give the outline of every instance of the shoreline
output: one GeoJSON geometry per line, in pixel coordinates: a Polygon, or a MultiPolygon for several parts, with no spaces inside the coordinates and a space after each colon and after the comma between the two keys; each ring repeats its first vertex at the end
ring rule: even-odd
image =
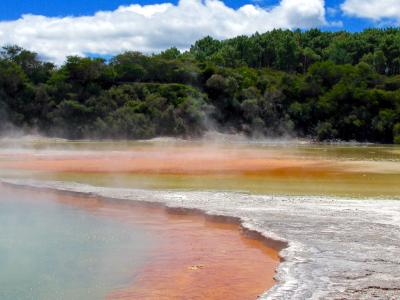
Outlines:
{"type": "MultiPolygon", "coordinates": [[[[197,208],[171,207],[163,203],[158,202],[131,200],[108,197],[104,197],[100,195],[95,195],[88,193],[76,191],[64,190],[53,188],[44,188],[26,185],[22,185],[8,182],[0,177],[0,185],[8,186],[20,189],[54,192],[71,196],[90,197],[94,197],[110,204],[128,204],[133,206],[138,205],[136,206],[159,208],[165,209],[169,214],[178,214],[191,215],[204,216],[207,220],[222,223],[228,223],[240,226],[243,235],[249,238],[260,241],[268,247],[278,252],[278,253],[288,247],[289,243],[284,240],[263,235],[261,232],[244,226],[243,220],[238,217],[223,215],[209,214],[205,211],[197,208]]],[[[285,258],[279,256],[281,263],[285,258]]]]}
{"type": "MultiPolygon", "coordinates": [[[[160,214],[163,210],[168,216],[193,220],[196,224],[198,218],[204,219],[207,224],[211,223],[209,230],[218,230],[213,227],[219,228],[220,224],[226,230],[235,231],[239,229],[238,234],[247,241],[251,242],[252,247],[258,248],[263,252],[268,250],[268,257],[270,250],[274,251],[278,260],[276,264],[278,266],[280,258],[278,254],[283,245],[278,243],[272,243],[257,232],[242,227],[238,218],[226,216],[214,216],[208,215],[198,209],[176,208],[166,206],[161,203],[151,202],[134,201],[100,196],[77,191],[60,190],[49,188],[39,188],[31,186],[26,186],[4,182],[0,179],[0,184],[6,187],[15,188],[22,191],[35,191],[47,193],[56,193],[56,195],[70,197],[78,197],[84,199],[81,204],[78,200],[60,200],[63,203],[81,208],[91,213],[93,208],[91,202],[99,201],[102,208],[110,209],[113,211],[111,215],[105,214],[106,217],[116,217],[122,220],[125,218],[117,213],[122,209],[129,211],[136,208],[145,213],[150,209],[150,217],[154,214],[160,214]]],[[[137,299],[138,286],[124,288],[111,292],[107,299],[137,299]]],[[[147,272],[160,273],[164,272],[162,268],[155,263],[150,262],[149,266],[146,268],[147,272]]],[[[158,299],[151,296],[149,292],[146,290],[140,294],[141,299],[158,299]]],[[[265,288],[268,289],[272,287],[269,279],[265,278],[265,288]]],[[[145,276],[144,282],[148,287],[152,279],[145,276]]],[[[206,263],[203,272],[210,272],[206,263]]],[[[194,264],[192,272],[197,272],[197,266],[194,264]]],[[[215,298],[209,297],[207,299],[220,299],[220,297],[215,298]]],[[[166,267],[171,271],[171,265],[166,267]]],[[[178,277],[184,275],[177,273],[178,277]]],[[[277,271],[274,267],[273,274],[277,271]]],[[[246,287],[246,282],[241,283],[246,287]]],[[[180,257],[177,258],[179,264],[180,257]]],[[[244,299],[239,297],[234,299],[244,299]]],[[[157,287],[158,282],[154,283],[157,287]]],[[[261,255],[267,255],[265,252],[261,255]]],[[[249,291],[252,285],[250,283],[249,291]]],[[[143,288],[138,289],[143,291],[143,288]]],[[[165,299],[170,299],[166,296],[165,299]]],[[[203,268],[201,265],[199,269],[203,268]]],[[[141,277],[139,272],[139,278],[141,277]]],[[[178,285],[178,291],[180,286],[178,285]]]]}
{"type": "Polygon", "coordinates": [[[260,299],[298,299],[311,298],[336,299],[340,296],[344,299],[368,299],[376,294],[382,299],[392,299],[400,289],[400,260],[396,255],[400,249],[397,241],[400,236],[400,202],[392,199],[381,200],[367,199],[362,200],[328,197],[295,197],[263,196],[226,192],[191,192],[153,191],[98,187],[75,183],[49,181],[15,180],[0,180],[5,182],[39,188],[80,192],[86,194],[132,201],[152,202],[160,203],[169,207],[177,207],[201,210],[210,215],[235,217],[241,219],[242,227],[259,232],[264,236],[289,244],[280,253],[282,261],[278,268],[276,276],[277,284],[261,296],[260,299]],[[383,233],[378,236],[370,235],[378,230],[383,233]]]}

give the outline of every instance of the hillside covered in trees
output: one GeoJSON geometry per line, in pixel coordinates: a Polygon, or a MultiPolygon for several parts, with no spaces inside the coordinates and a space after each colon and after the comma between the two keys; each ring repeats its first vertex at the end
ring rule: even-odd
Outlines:
{"type": "Polygon", "coordinates": [[[173,47],[159,54],[147,55],[136,52],[128,52],[117,55],[108,61],[98,58],[68,57],[62,67],[40,60],[39,55],[15,46],[5,46],[0,53],[0,131],[5,132],[14,128],[29,130],[34,129],[46,135],[70,138],[119,138],[138,139],[160,136],[175,136],[192,137],[201,136],[210,126],[229,132],[240,132],[253,136],[276,136],[289,135],[324,140],[350,140],[386,143],[400,143],[400,29],[370,29],[359,33],[310,31],[287,31],[279,30],[221,41],[208,37],[198,41],[187,51],[182,53],[173,47]]]}

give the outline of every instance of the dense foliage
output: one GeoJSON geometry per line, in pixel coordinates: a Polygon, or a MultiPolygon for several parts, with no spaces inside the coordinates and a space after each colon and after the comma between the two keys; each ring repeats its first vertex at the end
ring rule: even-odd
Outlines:
{"type": "Polygon", "coordinates": [[[0,54],[0,130],[6,131],[11,128],[35,129],[42,133],[70,138],[148,138],[156,136],[198,136],[211,127],[231,132],[243,132],[249,135],[281,136],[286,134],[325,140],[351,140],[390,143],[400,143],[400,29],[371,29],[359,33],[337,32],[324,32],[315,29],[304,32],[279,30],[221,41],[208,37],[196,42],[189,51],[182,53],[175,48],[150,56],[135,52],[122,53],[108,61],[98,58],[69,57],[61,67],[40,60],[36,54],[15,46],[5,46],[0,54]]]}

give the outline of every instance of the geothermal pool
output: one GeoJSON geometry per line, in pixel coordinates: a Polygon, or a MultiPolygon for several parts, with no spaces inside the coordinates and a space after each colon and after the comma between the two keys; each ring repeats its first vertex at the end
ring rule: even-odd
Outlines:
{"type": "Polygon", "coordinates": [[[57,196],[51,193],[22,191],[1,186],[0,191],[0,299],[100,299],[106,296],[112,289],[129,284],[135,273],[150,257],[149,252],[157,245],[157,241],[146,233],[139,224],[125,224],[114,219],[102,216],[99,212],[91,213],[85,212],[85,207],[81,208],[74,205],[65,204],[61,196],[57,196]]]}
{"type": "Polygon", "coordinates": [[[274,275],[279,259],[277,251],[266,246],[262,240],[250,237],[240,232],[239,225],[221,220],[211,220],[200,214],[172,211],[161,208],[84,196],[62,194],[49,191],[18,189],[0,185],[0,299],[14,299],[183,299],[200,297],[204,299],[254,299],[265,290],[274,285],[274,275]]]}
{"type": "MultiPolygon", "coordinates": [[[[203,299],[253,299],[262,294],[261,299],[371,299],[393,299],[400,293],[400,262],[397,255],[400,250],[400,148],[395,146],[346,144],[320,145],[294,141],[246,141],[230,138],[223,142],[209,140],[192,142],[169,139],[137,142],[102,142],[31,139],[0,141],[0,179],[8,189],[13,185],[13,194],[23,193],[18,188],[30,188],[40,203],[33,210],[42,215],[41,222],[60,221],[64,233],[73,232],[66,220],[76,219],[72,214],[88,216],[74,225],[86,232],[93,230],[96,237],[98,228],[109,228],[112,241],[108,243],[106,234],[99,245],[105,249],[93,257],[94,262],[108,260],[112,265],[109,271],[90,282],[103,282],[97,292],[104,297],[114,299],[162,299],[188,297],[188,292],[203,299]],[[121,269],[112,254],[126,251],[127,262],[121,269]],[[253,239],[242,232],[242,228],[262,235],[253,239]],[[55,205],[61,217],[48,217],[55,205]],[[199,212],[218,217],[217,223],[199,212]],[[277,248],[284,260],[279,263],[278,255],[277,248]],[[79,193],[68,196],[58,192],[79,193]]],[[[24,214],[23,205],[32,205],[32,201],[18,201],[11,204],[11,212],[24,214]]],[[[72,249],[93,247],[92,242],[84,241],[72,249]]],[[[34,236],[35,231],[20,236],[34,236]]],[[[70,239],[77,243],[79,236],[70,239]]]]}
{"type": "Polygon", "coordinates": [[[229,142],[205,141],[192,142],[169,139],[137,142],[105,142],[49,140],[36,139],[20,140],[0,140],[0,177],[68,181],[86,183],[99,186],[164,190],[209,190],[242,191],[255,194],[294,195],[317,195],[361,197],[400,196],[400,147],[380,145],[360,145],[354,144],[320,145],[294,141],[278,142],[267,142],[234,141],[229,142]]]}

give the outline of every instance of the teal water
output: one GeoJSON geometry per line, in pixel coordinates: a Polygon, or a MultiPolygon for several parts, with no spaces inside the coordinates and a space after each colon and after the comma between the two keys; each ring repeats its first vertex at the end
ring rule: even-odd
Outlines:
{"type": "Polygon", "coordinates": [[[149,258],[149,251],[156,243],[139,224],[128,224],[100,215],[90,213],[78,207],[53,201],[42,194],[14,193],[9,188],[5,189],[0,186],[0,300],[49,299],[102,299],[113,290],[128,286],[134,279],[136,272],[149,258]]]}

